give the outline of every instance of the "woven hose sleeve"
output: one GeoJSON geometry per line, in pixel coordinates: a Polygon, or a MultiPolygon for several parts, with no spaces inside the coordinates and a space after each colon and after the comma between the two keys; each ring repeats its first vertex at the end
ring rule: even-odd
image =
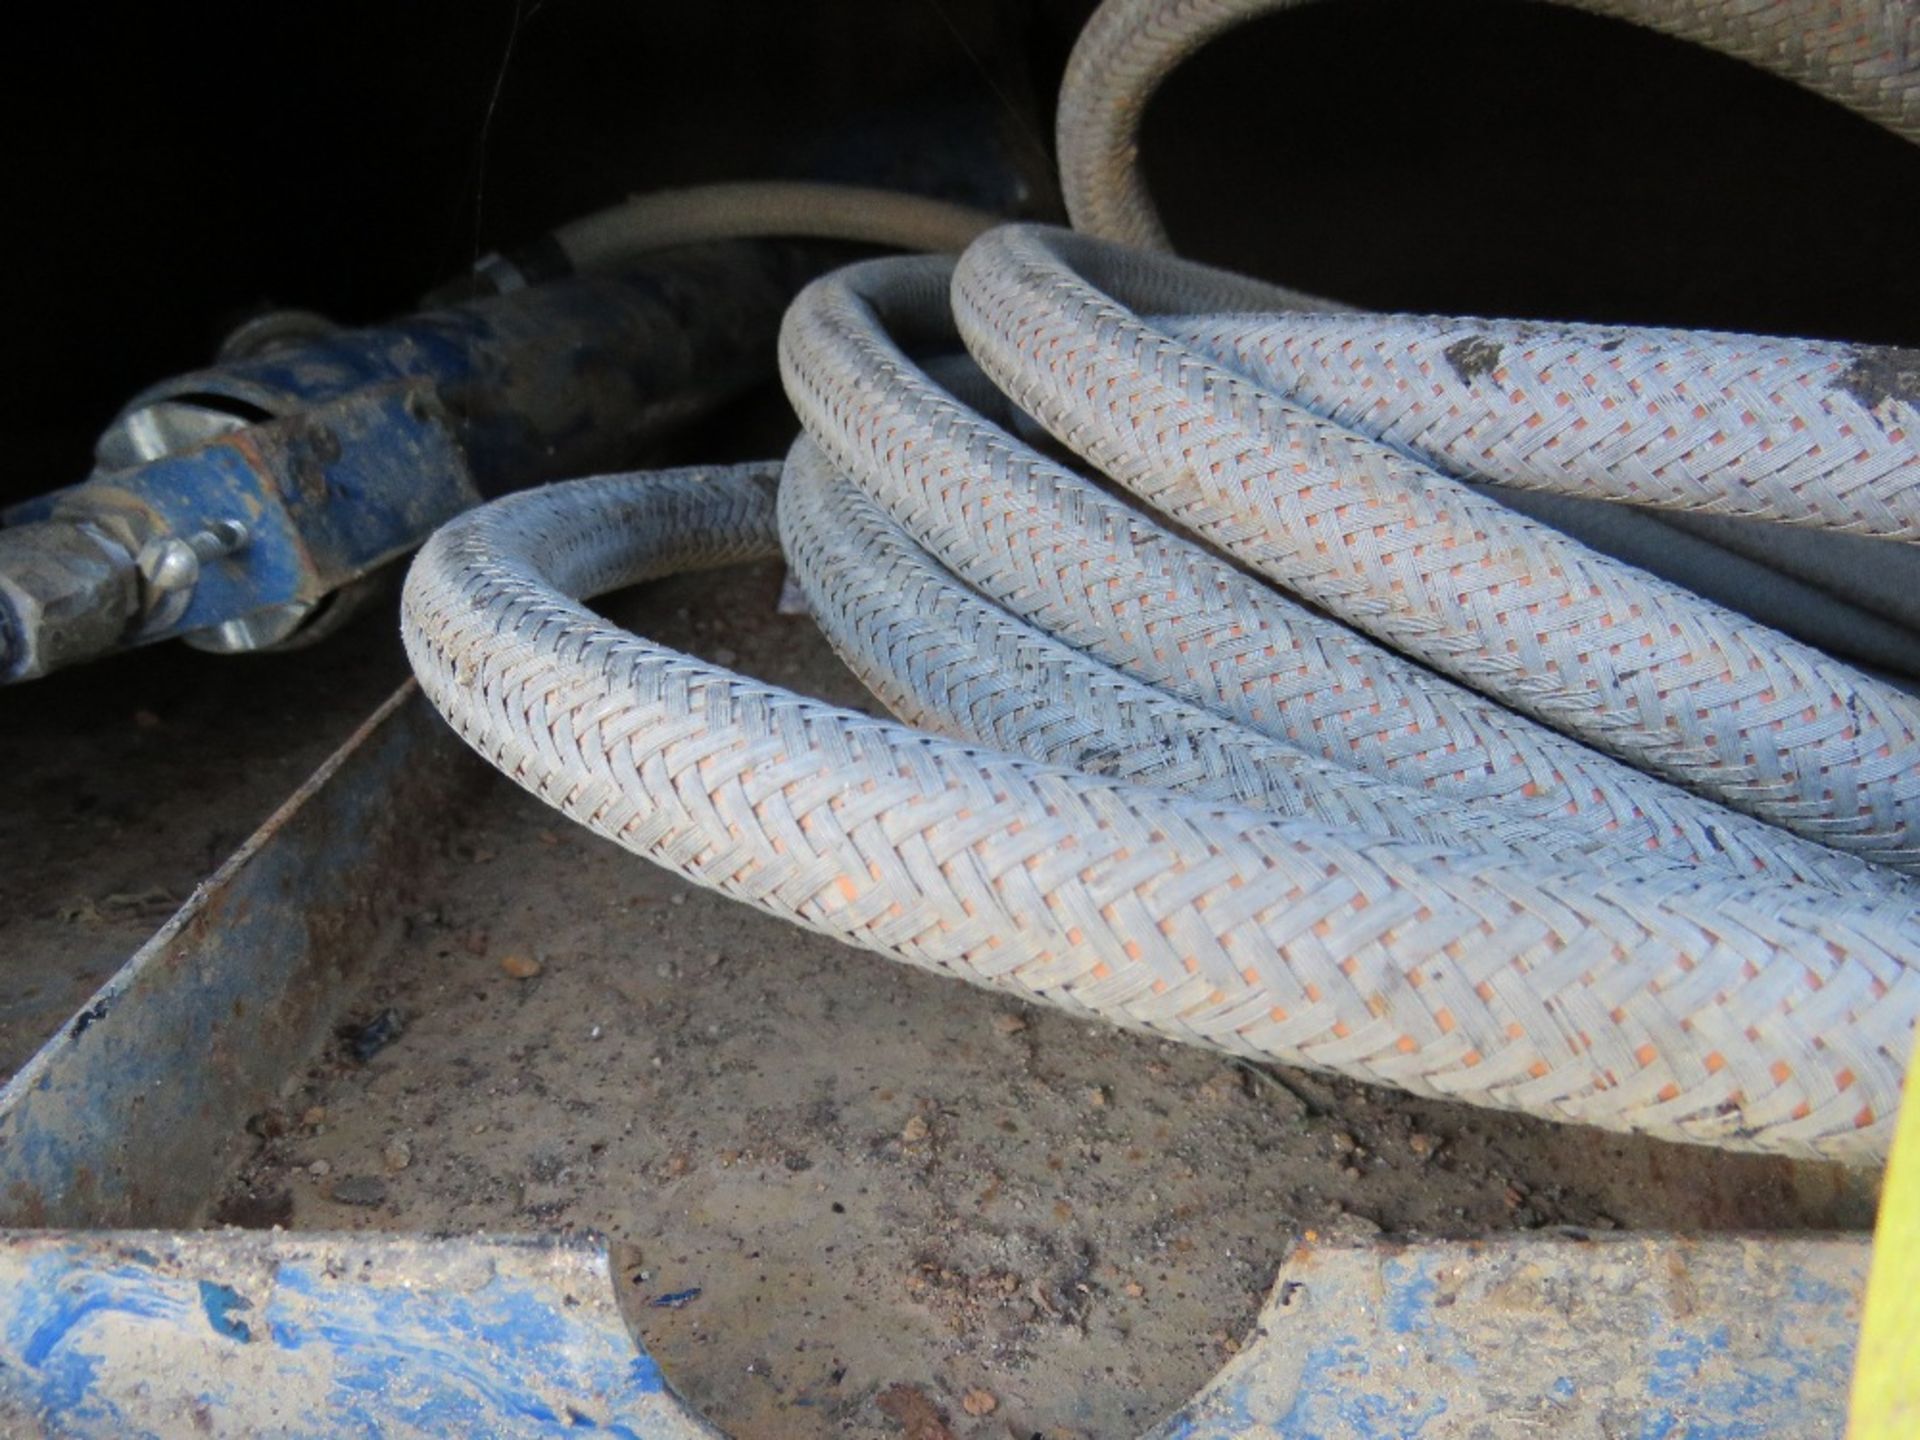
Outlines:
{"type": "Polygon", "coordinates": [[[1132,274],[1151,258],[1076,236],[1011,227],[989,234],[964,256],[955,281],[956,318],[976,360],[1021,405],[1108,475],[1262,574],[1429,666],[1611,754],[1794,832],[1892,866],[1920,862],[1920,700],[1652,576],[1617,563],[1458,484],[1399,450],[1342,427],[1137,318],[1124,304],[1132,274]]]}
{"type": "Polygon", "coordinates": [[[781,357],[791,398],[814,440],[947,569],[1025,620],[1142,681],[1335,763],[1480,807],[1480,812],[1564,823],[1696,862],[1727,861],[1744,872],[1880,886],[1844,857],[1661,783],[1364,640],[1154,524],[1077,473],[1036,454],[930,381],[894,340],[958,344],[945,293],[953,267],[929,260],[850,267],[810,287],[787,313],[781,357]]]}
{"type": "MultiPolygon", "coordinates": [[[[1069,60],[1056,115],[1056,137],[1063,192],[1075,228],[1109,239],[1164,250],[1169,244],[1137,166],[1137,136],[1147,105],[1157,88],[1180,63],[1216,37],[1255,18],[1297,6],[1305,0],[1106,0],[1084,29],[1069,60]]],[[[1920,139],[1920,9],[1903,0],[1555,0],[1574,8],[1624,20],[1734,56],[1826,96],[1912,141],[1920,139]]]]}
{"type": "Polygon", "coordinates": [[[885,954],[1120,1023],[1250,1056],[1303,1063],[1417,1090],[1683,1138],[1856,1158],[1882,1149],[1916,996],[1906,953],[1920,917],[1904,899],[1842,901],[1815,887],[1756,883],[1646,857],[1617,869],[1389,839],[997,754],[793,696],[676,654],[603,622],[571,596],[680,568],[767,553],[773,508],[764,469],[612,478],[514,496],[454,522],[431,541],[410,572],[404,607],[408,650],[426,691],[474,747],[530,791],[625,847],[770,912],[885,954]],[[1776,959],[1757,979],[1743,973],[1747,954],[1776,959]]]}
{"type": "MultiPolygon", "coordinates": [[[[876,260],[815,281],[785,315],[779,365],[805,434],[782,465],[611,477],[516,496],[454,521],[420,553],[403,601],[407,647],[428,697],[502,771],[593,830],[704,885],[868,950],[1125,1027],[1418,1092],[1683,1140],[1867,1162],[1885,1156],[1920,1009],[1920,699],[1689,589],[1689,557],[1728,556],[1736,583],[1783,546],[1724,526],[1779,525],[1809,600],[1828,594],[1829,535],[1872,559],[1808,630],[1845,631],[1852,602],[1873,618],[1870,654],[1904,655],[1920,501],[1913,355],[1841,344],[1632,329],[1365,315],[1147,251],[1030,226],[987,232],[958,259],[876,260]],[[772,552],[775,534],[836,651],[912,729],[781,692],[624,633],[579,603],[603,588],[772,552]],[[1609,557],[1538,517],[1610,506],[1668,579],[1609,557]]],[[[1078,47],[1060,113],[1069,198],[1083,226],[1153,244],[1159,231],[1132,169],[1131,128],[1159,76],[1210,35],[1274,4],[1243,0],[1109,0],[1078,47]]],[[[1859,0],[1634,8],[1631,18],[1756,59],[1910,134],[1912,13],[1859,0]]]]}

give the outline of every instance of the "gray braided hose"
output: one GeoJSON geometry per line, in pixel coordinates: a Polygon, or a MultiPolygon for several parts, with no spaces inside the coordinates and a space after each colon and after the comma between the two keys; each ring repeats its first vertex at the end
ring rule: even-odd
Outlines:
{"type": "MultiPolygon", "coordinates": [[[[876,260],[815,282],[783,325],[781,368],[806,434],[780,465],[604,478],[510,497],[453,522],[425,547],[408,578],[402,628],[422,688],[474,747],[529,790],[624,847],[772,913],[889,956],[1136,1029],[1430,1094],[1684,1140],[1871,1162],[1886,1152],[1920,1001],[1920,700],[1511,511],[1491,496],[1514,488],[1847,532],[1902,551],[1920,534],[1920,450],[1909,355],[1842,345],[1649,331],[1290,312],[1298,296],[1182,262],[1042,228],[987,233],[959,260],[876,260]],[[681,569],[770,554],[780,545],[838,653],[909,726],[831,708],[679,655],[599,620],[578,597],[681,569]],[[1107,481],[1021,443],[1008,427],[1030,415],[1107,481]],[[978,371],[952,365],[920,364],[963,343],[978,371]]],[[[1173,33],[1201,6],[1114,0],[1088,31],[1149,10],[1173,33]]]]}
{"type": "MultiPolygon", "coordinates": [[[[1167,239],[1137,166],[1136,137],[1148,103],[1159,86],[1182,61],[1222,34],[1260,16],[1296,7],[1307,0],[1105,0],[1084,29],[1069,61],[1056,113],[1056,138],[1063,193],[1073,226],[1088,233],[1138,246],[1167,249],[1167,239]]],[[[1573,8],[1624,20],[1743,59],[1834,100],[1909,140],[1920,142],[1920,10],[1907,0],[1554,0],[1573,8]]]]}

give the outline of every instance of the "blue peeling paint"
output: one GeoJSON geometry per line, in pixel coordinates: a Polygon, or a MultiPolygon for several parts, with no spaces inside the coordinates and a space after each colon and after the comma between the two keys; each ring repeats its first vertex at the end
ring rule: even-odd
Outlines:
{"type": "Polygon", "coordinates": [[[1383,1302],[1386,1327],[1393,1335],[1418,1337],[1407,1349],[1419,1348],[1421,1358],[1450,1367],[1466,1376],[1479,1372],[1479,1361],[1452,1328],[1438,1319],[1437,1300],[1439,1287],[1433,1257],[1410,1252],[1383,1263],[1380,1274],[1388,1290],[1383,1302]]]}
{"type": "Polygon", "coordinates": [[[209,1323],[216,1333],[241,1343],[250,1343],[253,1337],[250,1328],[245,1322],[233,1318],[234,1312],[251,1310],[251,1303],[230,1286],[201,1279],[198,1283],[198,1290],[203,1308],[209,1323]]]}
{"type": "Polygon", "coordinates": [[[629,1369],[629,1382],[638,1393],[651,1395],[664,1393],[666,1389],[665,1379],[657,1364],[646,1350],[641,1349],[631,1362],[629,1369]]]}
{"type": "Polygon", "coordinates": [[[28,1278],[0,1301],[6,1350],[34,1375],[34,1393],[44,1407],[57,1413],[111,1420],[111,1407],[103,1406],[93,1394],[102,1362],[84,1346],[87,1333],[96,1317],[109,1314],[165,1320],[180,1308],[165,1298],[147,1293],[139,1283],[147,1273],[137,1267],[118,1265],[93,1273],[73,1274],[54,1257],[40,1257],[28,1272],[28,1278]]]}
{"type": "Polygon", "coordinates": [[[1545,1430],[1591,1423],[1597,1405],[1615,1407],[1633,1440],[1839,1440],[1868,1245],[1821,1240],[1719,1240],[1683,1247],[1694,1281],[1684,1307],[1675,1307],[1666,1278],[1680,1243],[1623,1239],[1600,1246],[1547,1241],[1324,1254],[1309,1260],[1311,1315],[1291,1311],[1254,1342],[1272,1353],[1230,1367],[1200,1396],[1153,1433],[1152,1440],[1442,1440],[1472,1432],[1488,1413],[1524,1415],[1545,1430]],[[1613,1292],[1616,1320],[1639,1319],[1599,1335],[1564,1305],[1566,1289],[1596,1275],[1617,1286],[1620,1270],[1591,1268],[1610,1246],[1646,1276],[1631,1292],[1613,1292]],[[1480,1376],[1482,1388],[1447,1384],[1443,1370],[1480,1376]]]}
{"type": "Polygon", "coordinates": [[[261,1390],[258,1370],[208,1370],[207,1347],[264,1340],[274,1349],[268,1374],[318,1379],[325,1400],[291,1415],[274,1410],[273,1429],[290,1437],[407,1434],[605,1435],[616,1440],[693,1440],[699,1424],[668,1389],[654,1360],[636,1348],[604,1294],[582,1305],[577,1283],[608,1284],[604,1271],[547,1272],[513,1242],[423,1242],[358,1252],[344,1262],[332,1246],[293,1241],[262,1284],[240,1287],[204,1277],[207,1268],[175,1243],[160,1262],[125,1264],[125,1250],[101,1267],[100,1243],[83,1238],[33,1240],[11,1241],[32,1251],[25,1267],[0,1240],[0,1387],[11,1397],[60,1414],[75,1434],[121,1437],[144,1434],[139,1416],[120,1413],[127,1375],[103,1343],[102,1318],[138,1321],[159,1354],[177,1345],[184,1367],[176,1376],[154,1371],[154,1384],[181,1381],[180,1399],[243,1423],[261,1390]],[[456,1259],[433,1261],[434,1247],[444,1247],[456,1259]],[[481,1283],[447,1283],[461,1273],[481,1283]]]}
{"type": "Polygon", "coordinates": [[[1293,1406],[1271,1433],[1292,1440],[1325,1440],[1329,1437],[1363,1436],[1373,1440],[1428,1440],[1445,1432],[1428,1428],[1448,1412],[1445,1397],[1370,1378],[1374,1372],[1365,1347],[1357,1337],[1346,1336],[1310,1351],[1303,1364],[1293,1406]]]}
{"type": "Polygon", "coordinates": [[[414,1424],[451,1433],[483,1427],[491,1417],[508,1416],[541,1429],[571,1430],[589,1426],[621,1435],[623,1426],[604,1426],[572,1407],[563,1416],[524,1383],[524,1376],[573,1379],[583,1394],[622,1388],[637,1396],[664,1394],[665,1382],[652,1358],[626,1350],[625,1388],[580,1372],[576,1332],[546,1297],[496,1283],[470,1294],[443,1296],[429,1306],[414,1291],[343,1286],[302,1266],[286,1265],[280,1272],[280,1287],[287,1295],[320,1300],[326,1319],[309,1325],[276,1303],[269,1323],[276,1344],[293,1351],[317,1342],[330,1354],[337,1384],[380,1403],[382,1410],[414,1424]],[[403,1399],[402,1378],[410,1379],[418,1400],[403,1399]],[[501,1355],[515,1356],[516,1366],[501,1365],[501,1355]],[[434,1384],[422,1388],[421,1376],[433,1376],[434,1384]]]}
{"type": "Polygon", "coordinates": [[[1383,1273],[1389,1287],[1386,1316],[1389,1328],[1395,1333],[1404,1335],[1431,1324],[1433,1301],[1437,1287],[1435,1279],[1424,1266],[1414,1262],[1396,1260],[1383,1267],[1383,1273]]]}
{"type": "Polygon", "coordinates": [[[1846,1374],[1852,1357],[1844,1348],[1827,1352],[1782,1329],[1772,1333],[1763,1356],[1744,1355],[1737,1366],[1722,1365],[1719,1379],[1706,1378],[1714,1362],[1738,1351],[1728,1326],[1722,1323],[1688,1331],[1675,1327],[1653,1353],[1646,1387],[1649,1397],[1666,1402],[1643,1417],[1639,1440],[1663,1440],[1683,1434],[1689,1440],[1764,1440],[1777,1433],[1773,1417],[1796,1410],[1804,1392],[1835,1374],[1846,1374]]]}
{"type": "Polygon", "coordinates": [[[74,1327],[80,1324],[96,1312],[116,1308],[109,1297],[89,1292],[71,1299],[67,1304],[56,1301],[56,1308],[31,1334],[20,1352],[25,1365],[35,1369],[44,1369],[53,1353],[74,1327]]]}
{"type": "Polygon", "coordinates": [[[1800,1304],[1844,1311],[1854,1303],[1856,1298],[1845,1289],[1803,1267],[1788,1267],[1786,1280],[1793,1299],[1800,1304]]]}

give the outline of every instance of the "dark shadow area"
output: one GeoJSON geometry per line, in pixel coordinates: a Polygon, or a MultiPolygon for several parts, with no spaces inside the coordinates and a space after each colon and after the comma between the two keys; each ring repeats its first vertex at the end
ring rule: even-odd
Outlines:
{"type": "Polygon", "coordinates": [[[1920,341],[1920,275],[1911,263],[1911,233],[1920,209],[1920,150],[1810,93],[1704,49],[1558,6],[1511,0],[1403,5],[1381,0],[1306,5],[1250,25],[1178,69],[1147,113],[1143,160],[1167,226],[1183,253],[1377,309],[1646,323],[1912,344],[1920,341]]]}

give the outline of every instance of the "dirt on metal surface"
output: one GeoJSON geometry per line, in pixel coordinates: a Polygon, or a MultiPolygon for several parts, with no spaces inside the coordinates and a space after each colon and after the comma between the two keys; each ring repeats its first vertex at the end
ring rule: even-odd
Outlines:
{"type": "Polygon", "coordinates": [[[0,981],[0,1080],[9,1075],[109,977],[367,716],[407,673],[390,616],[370,614],[320,648],[288,654],[223,658],[165,644],[0,691],[0,981]]]}
{"type": "MultiPolygon", "coordinates": [[[[216,1212],[233,1223],[353,1230],[598,1230],[623,1247],[619,1279],[625,1311],[673,1381],[728,1433],[743,1437],[1120,1436],[1139,1433],[1188,1398],[1238,1349],[1286,1252],[1301,1236],[1480,1235],[1552,1225],[1701,1229],[1860,1226],[1870,1221],[1870,1180],[1840,1172],[1561,1128],[1299,1074],[1253,1070],[1212,1054],[1098,1027],[839,946],[697,889],[586,834],[502,780],[425,844],[419,909],[321,1058],[292,1069],[278,1105],[249,1122],[252,1151],[216,1212]]],[[[774,615],[777,566],[663,584],[614,607],[621,619],[686,650],[843,703],[871,705],[807,620],[774,615]]]]}

